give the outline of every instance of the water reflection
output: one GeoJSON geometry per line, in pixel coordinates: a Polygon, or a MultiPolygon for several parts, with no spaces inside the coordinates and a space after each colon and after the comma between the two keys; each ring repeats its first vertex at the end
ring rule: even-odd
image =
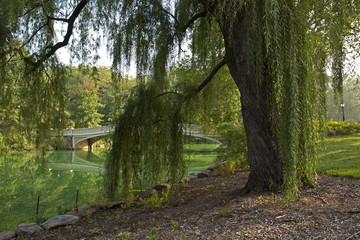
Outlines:
{"type": "Polygon", "coordinates": [[[80,172],[103,173],[104,169],[103,164],[105,160],[102,158],[97,156],[91,152],[83,151],[62,151],[60,152],[52,152],[47,158],[47,168],[54,170],[68,171],[73,172],[73,171],[80,172]]]}
{"type": "MultiPolygon", "coordinates": [[[[51,217],[58,214],[62,214],[75,207],[76,201],[76,193],[79,189],[79,206],[84,205],[88,203],[102,201],[103,191],[103,179],[104,165],[107,153],[103,152],[73,151],[52,151],[47,153],[46,158],[39,157],[34,153],[29,152],[21,153],[13,153],[0,158],[0,231],[13,230],[20,223],[39,221],[37,222],[42,222],[51,217]],[[38,195],[40,199],[39,219],[36,219],[36,208],[38,195]]],[[[213,152],[214,147],[209,148],[206,153],[198,147],[193,147],[196,151],[190,147],[190,152],[184,155],[190,172],[203,170],[217,158],[217,153],[213,152]]],[[[134,188],[142,190],[152,187],[144,179],[140,179],[134,183],[134,188]]]]}

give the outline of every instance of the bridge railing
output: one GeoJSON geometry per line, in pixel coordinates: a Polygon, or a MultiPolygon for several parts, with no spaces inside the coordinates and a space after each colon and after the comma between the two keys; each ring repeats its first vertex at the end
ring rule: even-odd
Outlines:
{"type": "Polygon", "coordinates": [[[203,131],[203,127],[201,125],[191,124],[186,124],[185,123],[184,128],[185,133],[191,134],[204,135],[211,137],[216,136],[212,131],[209,131],[205,133],[203,131]]]}
{"type": "MultiPolygon", "coordinates": [[[[85,135],[83,134],[92,134],[108,132],[110,133],[115,131],[114,130],[115,128],[111,126],[105,126],[103,127],[84,128],[66,129],[65,128],[62,132],[64,136],[85,135]]],[[[52,136],[56,136],[58,135],[58,131],[56,130],[51,130],[50,133],[52,136]]]]}
{"type": "MultiPolygon", "coordinates": [[[[104,127],[83,128],[68,129],[64,129],[62,132],[63,136],[74,136],[89,135],[93,135],[107,133],[112,133],[116,130],[114,126],[102,126],[104,127]]],[[[193,135],[203,135],[202,126],[194,124],[185,124],[184,127],[184,131],[186,134],[193,135]]],[[[50,131],[51,136],[57,136],[59,131],[55,130],[51,130],[51,133],[50,131]]],[[[211,137],[215,137],[215,136],[212,132],[208,132],[207,131],[206,136],[211,137]]]]}

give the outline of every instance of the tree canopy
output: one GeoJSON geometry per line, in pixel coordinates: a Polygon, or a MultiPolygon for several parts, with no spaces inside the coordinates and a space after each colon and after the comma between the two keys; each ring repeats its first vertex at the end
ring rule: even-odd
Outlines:
{"type": "Polygon", "coordinates": [[[359,17],[360,1],[356,0],[335,1],[331,0],[316,1],[312,0],[203,0],[199,1],[187,0],[164,1],[158,0],[88,0],[66,1],[49,0],[39,1],[13,1],[8,5],[2,0],[0,12],[1,23],[1,93],[7,93],[6,87],[12,81],[10,65],[19,60],[23,65],[22,78],[32,96],[39,98],[33,110],[39,117],[38,123],[45,129],[48,117],[64,113],[64,82],[62,68],[55,51],[68,45],[74,56],[83,61],[96,61],[98,49],[104,35],[113,60],[112,70],[120,77],[123,68],[135,62],[139,86],[133,93],[123,112],[118,117],[112,153],[108,162],[108,188],[112,194],[118,192],[121,174],[125,191],[129,190],[140,175],[146,175],[158,183],[165,176],[173,183],[179,182],[185,174],[182,152],[184,124],[191,122],[199,106],[210,106],[209,95],[203,98],[197,96],[216,91],[216,84],[208,83],[232,78],[240,93],[241,103],[241,114],[246,133],[250,171],[248,183],[243,192],[247,192],[257,188],[275,188],[282,189],[291,196],[296,196],[302,186],[314,185],[316,180],[315,165],[317,149],[325,116],[326,69],[332,68],[332,84],[337,96],[342,96],[346,56],[350,50],[358,52],[359,17]],[[174,76],[171,71],[186,52],[190,52],[189,67],[192,71],[202,73],[200,79],[188,81],[186,71],[174,76]],[[227,65],[229,72],[228,77],[214,78],[227,65]]]}

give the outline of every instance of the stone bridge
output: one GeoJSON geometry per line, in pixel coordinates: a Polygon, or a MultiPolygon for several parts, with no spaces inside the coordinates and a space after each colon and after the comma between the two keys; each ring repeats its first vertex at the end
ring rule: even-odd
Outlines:
{"type": "MultiPolygon", "coordinates": [[[[94,143],[99,140],[110,134],[114,133],[116,127],[110,126],[103,126],[105,127],[83,128],[71,129],[67,129],[63,130],[62,135],[64,138],[64,142],[66,150],[71,150],[87,148],[91,150],[94,143]]],[[[212,134],[204,134],[202,131],[202,127],[198,125],[188,124],[184,126],[184,134],[187,135],[207,139],[220,144],[220,142],[216,136],[212,134]]],[[[53,138],[59,136],[59,132],[56,130],[52,130],[50,133],[53,138]]]]}
{"type": "Polygon", "coordinates": [[[67,129],[63,130],[61,134],[57,130],[53,130],[49,133],[53,137],[57,137],[62,134],[63,138],[64,136],[64,141],[65,149],[69,150],[82,149],[87,147],[90,151],[91,150],[93,143],[103,138],[108,135],[112,134],[114,132],[115,128],[111,126],[107,126],[103,127],[85,128],[67,129]]]}

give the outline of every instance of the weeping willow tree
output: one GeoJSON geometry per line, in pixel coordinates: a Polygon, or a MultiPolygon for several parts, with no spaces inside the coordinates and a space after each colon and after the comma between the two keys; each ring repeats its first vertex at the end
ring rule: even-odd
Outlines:
{"type": "MultiPolygon", "coordinates": [[[[182,155],[184,127],[189,118],[189,112],[196,111],[192,102],[200,99],[198,95],[210,88],[209,84],[223,67],[227,67],[241,95],[241,111],[247,139],[248,155],[251,170],[244,193],[257,189],[281,188],[290,196],[296,196],[302,186],[313,186],[316,180],[315,165],[319,140],[325,115],[325,72],[330,64],[333,71],[333,84],[341,94],[347,43],[359,41],[354,37],[358,32],[360,4],[358,0],[335,1],[291,0],[176,0],[172,1],[150,0],[88,0],[66,1],[47,0],[43,1],[22,1],[1,7],[2,33],[0,38],[5,47],[14,38],[20,38],[32,54],[26,57],[20,47],[9,51],[19,53],[28,69],[26,76],[31,77],[54,66],[60,66],[55,53],[61,48],[69,44],[75,58],[86,61],[91,56],[97,57],[96,51],[102,39],[98,32],[103,32],[107,39],[107,45],[113,56],[113,69],[119,76],[124,68],[135,61],[139,85],[117,121],[112,152],[107,165],[107,185],[111,195],[117,194],[121,184],[126,193],[144,176],[156,183],[165,178],[173,183],[179,182],[185,173],[185,164],[182,155]],[[169,73],[178,56],[190,51],[194,69],[208,70],[207,76],[184,87],[179,85],[169,73]],[[61,38],[53,32],[63,29],[61,38]],[[77,35],[69,41],[76,29],[77,35]]],[[[3,62],[10,62],[9,57],[2,57],[3,62]]],[[[2,46],[1,51],[5,53],[7,48],[2,46]]]]}

